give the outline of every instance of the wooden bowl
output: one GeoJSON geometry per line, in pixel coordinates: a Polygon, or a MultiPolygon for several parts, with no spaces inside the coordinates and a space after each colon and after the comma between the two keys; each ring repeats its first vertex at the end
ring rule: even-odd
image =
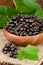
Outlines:
{"type": "Polygon", "coordinates": [[[43,33],[37,34],[39,35],[29,36],[19,36],[9,33],[4,27],[3,30],[2,30],[4,34],[8,41],[9,41],[15,44],[16,45],[20,45],[24,46],[30,44],[35,45],[43,42],[43,33]]]}

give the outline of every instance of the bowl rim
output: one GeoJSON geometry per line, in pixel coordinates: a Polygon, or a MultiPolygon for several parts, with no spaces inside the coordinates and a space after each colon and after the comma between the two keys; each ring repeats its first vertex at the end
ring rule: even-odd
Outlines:
{"type": "Polygon", "coordinates": [[[40,33],[36,35],[30,36],[21,36],[13,34],[9,32],[4,28],[3,27],[2,32],[4,30],[5,31],[11,35],[13,36],[20,37],[24,37],[22,38],[28,37],[32,37],[37,36],[41,34],[43,34],[43,32],[40,33]]]}
{"type": "Polygon", "coordinates": [[[33,36],[18,36],[10,33],[4,28],[3,27],[2,31],[4,34],[7,40],[14,43],[14,41],[16,45],[21,45],[22,46],[30,44],[35,45],[38,43],[38,44],[43,42],[43,32],[37,35],[33,36]]]}

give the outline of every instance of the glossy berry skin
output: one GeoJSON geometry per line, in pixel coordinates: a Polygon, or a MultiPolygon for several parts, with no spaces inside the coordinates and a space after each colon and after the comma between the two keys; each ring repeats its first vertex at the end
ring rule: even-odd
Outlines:
{"type": "Polygon", "coordinates": [[[7,50],[6,52],[4,48],[3,47],[2,52],[5,54],[7,54],[7,50]]]}
{"type": "Polygon", "coordinates": [[[21,14],[15,16],[10,20],[8,21],[10,22],[7,22],[5,27],[7,31],[11,33],[12,34],[14,34],[20,36],[28,36],[26,35],[31,36],[36,35],[40,33],[42,31],[43,33],[43,19],[40,19],[35,16],[31,15],[19,15],[21,14]],[[34,30],[34,34],[33,32],[34,30]]]}
{"type": "Polygon", "coordinates": [[[2,50],[3,53],[5,54],[9,53],[9,57],[16,58],[17,58],[17,55],[18,47],[13,44],[9,42],[6,44],[5,44],[4,48],[2,50]]]}

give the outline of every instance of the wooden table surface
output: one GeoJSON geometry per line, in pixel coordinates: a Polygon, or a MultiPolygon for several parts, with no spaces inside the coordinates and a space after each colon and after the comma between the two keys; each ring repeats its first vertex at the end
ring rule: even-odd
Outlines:
{"type": "Polygon", "coordinates": [[[21,61],[17,59],[11,58],[7,55],[9,54],[4,54],[2,53],[2,49],[4,46],[8,41],[4,36],[2,30],[0,30],[0,65],[10,65],[8,64],[12,65],[10,64],[15,65],[40,65],[41,61],[43,61],[43,43],[39,45],[36,46],[39,48],[38,57],[39,55],[39,61],[25,60],[27,59],[25,59],[21,61]]]}

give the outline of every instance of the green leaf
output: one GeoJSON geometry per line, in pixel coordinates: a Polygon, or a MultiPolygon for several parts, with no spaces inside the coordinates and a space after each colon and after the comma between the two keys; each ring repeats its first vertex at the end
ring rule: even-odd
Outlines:
{"type": "Polygon", "coordinates": [[[34,53],[38,52],[38,48],[34,46],[29,45],[25,47],[24,50],[26,53],[29,52],[34,53]]]}
{"type": "Polygon", "coordinates": [[[41,6],[38,4],[36,0],[13,0],[14,4],[16,7],[16,8],[20,13],[25,14],[33,14],[34,15],[36,11],[41,10],[41,6]]]}
{"type": "Polygon", "coordinates": [[[4,27],[4,26],[9,19],[9,17],[8,16],[0,15],[0,28],[4,27]]]}
{"type": "Polygon", "coordinates": [[[30,4],[33,5],[31,4],[36,3],[36,0],[24,0],[21,2],[29,6],[30,4]]]}
{"type": "Polygon", "coordinates": [[[26,58],[32,60],[39,60],[38,55],[38,48],[34,46],[29,45],[24,49],[25,55],[26,53],[26,58]]]}
{"type": "Polygon", "coordinates": [[[18,58],[19,60],[23,60],[25,58],[25,54],[24,51],[20,50],[18,50],[18,58]]]}
{"type": "Polygon", "coordinates": [[[14,8],[9,6],[0,6],[0,28],[2,28],[11,17],[16,15],[20,13],[14,8]]]}
{"type": "MultiPolygon", "coordinates": [[[[41,9],[41,7],[37,2],[36,0],[23,0],[22,2],[26,5],[32,8],[33,9],[36,9],[36,11],[41,9]]],[[[34,11],[35,10],[33,10],[33,11],[34,11]]]]}
{"type": "Polygon", "coordinates": [[[23,4],[23,0],[13,0],[14,4],[15,4],[16,8],[20,13],[29,14],[34,14],[36,10],[37,9],[33,8],[31,4],[29,2],[27,6],[24,2],[23,4]]]}
{"type": "Polygon", "coordinates": [[[14,8],[9,6],[7,10],[7,13],[8,17],[14,16],[18,14],[20,14],[20,12],[19,12],[14,8]]]}
{"type": "Polygon", "coordinates": [[[19,13],[17,10],[14,10],[16,9],[10,6],[0,6],[0,15],[4,15],[10,17],[19,13]]]}
{"type": "Polygon", "coordinates": [[[24,53],[27,55],[25,57],[27,58],[25,59],[32,60],[38,61],[39,60],[38,55],[37,53],[32,54],[34,53],[24,53]]]}
{"type": "Polygon", "coordinates": [[[25,47],[24,50],[18,50],[18,59],[21,60],[26,59],[33,60],[37,60],[35,61],[39,60],[38,55],[38,51],[39,51],[37,47],[29,45],[25,47]]]}
{"type": "Polygon", "coordinates": [[[35,15],[36,16],[39,18],[43,19],[43,11],[41,10],[40,10],[36,12],[35,15]]]}
{"type": "Polygon", "coordinates": [[[7,6],[2,6],[4,5],[0,6],[0,15],[7,15],[7,11],[6,13],[7,9],[7,6]]]}
{"type": "Polygon", "coordinates": [[[43,17],[43,12],[41,7],[37,2],[36,0],[23,0],[23,3],[27,5],[28,6],[32,6],[32,8],[36,9],[35,16],[37,16],[37,17],[42,19],[43,17]]]}
{"type": "Polygon", "coordinates": [[[31,2],[32,3],[36,2],[36,0],[22,0],[26,3],[27,2],[31,2]]]}

